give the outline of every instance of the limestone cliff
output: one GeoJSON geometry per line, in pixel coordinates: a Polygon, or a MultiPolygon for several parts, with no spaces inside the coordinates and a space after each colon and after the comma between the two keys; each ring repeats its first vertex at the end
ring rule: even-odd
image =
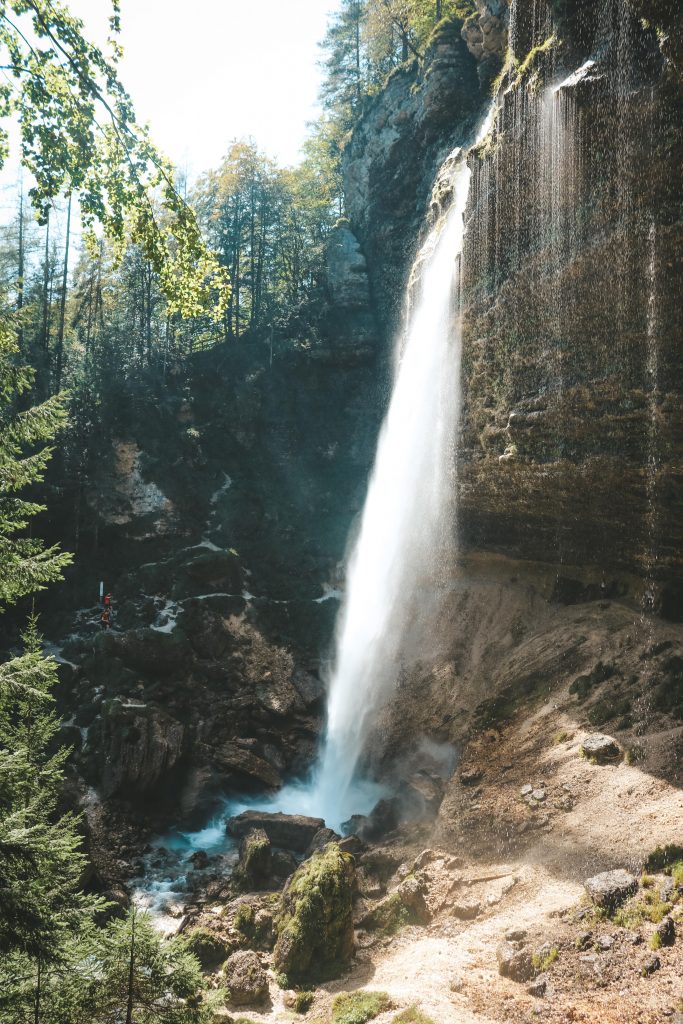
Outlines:
{"type": "Polygon", "coordinates": [[[464,259],[464,409],[459,451],[459,540],[465,551],[489,551],[548,563],[549,572],[573,579],[558,595],[578,594],[589,579],[674,617],[680,616],[682,455],[681,344],[681,201],[683,194],[681,134],[681,16],[678,4],[640,0],[596,0],[592,2],[478,3],[479,12],[464,23],[448,21],[437,30],[423,62],[395,73],[364,115],[344,156],[348,212],[366,254],[376,309],[387,337],[397,328],[406,273],[423,226],[436,169],[450,149],[468,142],[494,91],[499,107],[491,135],[472,159],[473,176],[464,259]]]}

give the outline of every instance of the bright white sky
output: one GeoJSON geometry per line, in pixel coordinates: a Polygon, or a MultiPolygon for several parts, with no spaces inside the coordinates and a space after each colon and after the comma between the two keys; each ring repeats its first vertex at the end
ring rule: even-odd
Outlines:
{"type": "MultiPolygon", "coordinates": [[[[182,169],[187,168],[192,176],[218,164],[233,138],[252,136],[260,147],[283,164],[296,163],[306,132],[306,123],[315,117],[320,76],[318,44],[325,33],[328,16],[337,7],[337,0],[122,0],[122,42],[125,52],[120,75],[134,101],[138,120],[150,123],[155,143],[182,169]]],[[[111,7],[106,0],[69,0],[72,11],[84,20],[89,35],[99,44],[106,36],[106,21],[111,7]]]]}

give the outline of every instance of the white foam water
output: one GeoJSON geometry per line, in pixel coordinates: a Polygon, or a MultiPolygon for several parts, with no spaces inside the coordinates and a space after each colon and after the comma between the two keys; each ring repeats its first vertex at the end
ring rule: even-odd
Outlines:
{"type": "MultiPolygon", "coordinates": [[[[464,220],[471,175],[465,151],[447,161],[453,198],[447,213],[434,225],[413,267],[406,327],[398,342],[395,379],[390,405],[381,432],[358,535],[348,564],[346,592],[339,618],[333,674],[329,691],[326,739],[309,794],[308,807],[334,825],[353,812],[362,812],[369,798],[377,798],[377,789],[358,779],[358,768],[378,713],[396,686],[403,667],[422,654],[429,637],[415,625],[420,610],[447,581],[448,569],[454,546],[456,443],[460,406],[461,319],[460,314],[460,266],[465,228],[464,220]]],[[[477,144],[489,133],[496,108],[493,104],[477,136],[477,144]]]]}

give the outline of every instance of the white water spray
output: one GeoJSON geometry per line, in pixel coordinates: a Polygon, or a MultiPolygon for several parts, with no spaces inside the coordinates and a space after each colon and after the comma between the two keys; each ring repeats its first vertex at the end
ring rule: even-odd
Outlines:
{"type": "MultiPolygon", "coordinates": [[[[459,287],[465,213],[471,174],[464,151],[449,161],[453,201],[447,213],[433,228],[415,263],[407,325],[398,343],[396,376],[390,406],[382,428],[358,536],[348,565],[346,594],[338,625],[334,671],[329,692],[327,736],[311,791],[309,807],[336,825],[352,812],[370,809],[358,805],[377,793],[354,784],[354,777],[378,712],[397,683],[403,665],[425,653],[415,635],[415,622],[421,607],[440,589],[439,574],[446,571],[453,544],[455,440],[459,418],[461,341],[459,287]]],[[[489,131],[494,111],[493,107],[476,140],[482,140],[489,131]]]]}

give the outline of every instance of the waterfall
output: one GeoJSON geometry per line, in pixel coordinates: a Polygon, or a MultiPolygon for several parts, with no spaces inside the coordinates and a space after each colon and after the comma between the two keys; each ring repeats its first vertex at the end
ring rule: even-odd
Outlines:
{"type": "MultiPolygon", "coordinates": [[[[463,245],[465,212],[471,175],[465,151],[451,155],[445,166],[453,199],[450,208],[434,225],[413,266],[405,328],[398,340],[395,379],[389,408],[382,428],[359,530],[348,564],[346,593],[338,622],[334,668],[329,691],[327,733],[313,785],[310,804],[330,822],[339,823],[352,811],[359,811],[363,796],[353,783],[377,714],[395,687],[403,667],[424,653],[424,636],[419,626],[420,608],[431,601],[453,550],[454,452],[460,405],[460,261],[463,245]]],[[[488,134],[493,114],[493,107],[476,140],[488,134]]]]}

